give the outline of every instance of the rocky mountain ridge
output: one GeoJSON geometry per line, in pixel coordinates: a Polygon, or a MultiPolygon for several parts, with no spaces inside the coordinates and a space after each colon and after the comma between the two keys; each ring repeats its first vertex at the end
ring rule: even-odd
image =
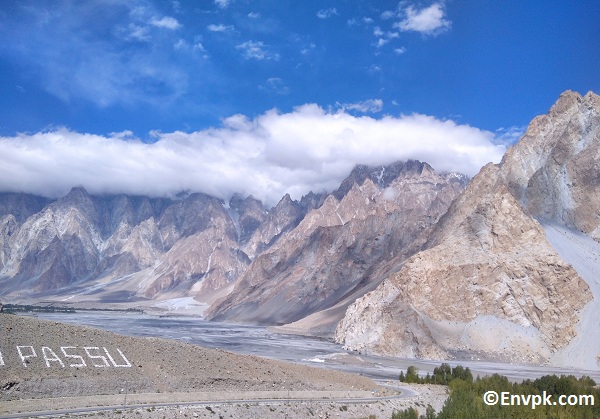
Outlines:
{"type": "MultiPolygon", "coordinates": [[[[396,256],[403,258],[415,250],[401,250],[434,223],[463,188],[468,178],[455,174],[439,175],[425,163],[413,161],[374,168],[359,165],[333,194],[309,194],[296,202],[287,195],[270,210],[253,197],[233,196],[228,204],[205,194],[192,194],[177,200],[125,196],[91,196],[80,186],[61,199],[52,200],[21,194],[1,194],[0,203],[0,294],[12,299],[36,298],[74,302],[83,301],[140,303],[191,296],[210,304],[233,290],[240,302],[248,281],[270,289],[269,301],[254,301],[272,312],[277,311],[277,300],[271,291],[275,290],[288,299],[291,294],[298,303],[288,305],[286,313],[252,318],[236,317],[236,321],[279,324],[295,320],[336,303],[346,294],[367,284],[378,266],[396,256]],[[321,266],[321,273],[315,274],[308,267],[301,272],[298,267],[323,255],[330,255],[312,266],[321,266]],[[295,279],[281,282],[282,275],[295,279]],[[275,259],[279,259],[273,267],[266,266],[275,259]]],[[[225,311],[214,305],[215,313],[225,311]]]]}
{"type": "Polygon", "coordinates": [[[248,321],[267,324],[282,324],[296,321],[308,315],[334,306],[347,296],[376,282],[395,269],[410,255],[414,253],[430,229],[464,188],[465,179],[454,175],[440,175],[424,162],[399,163],[376,170],[363,166],[356,167],[339,189],[328,196],[320,207],[308,213],[292,231],[255,259],[227,297],[215,303],[208,311],[208,317],[217,320],[248,321]]]}
{"type": "Polygon", "coordinates": [[[436,225],[422,251],[410,258],[399,271],[388,276],[379,287],[350,306],[336,331],[336,340],[352,349],[387,355],[444,359],[462,352],[476,353],[479,358],[538,363],[553,363],[560,358],[561,365],[582,365],[593,370],[600,367],[600,346],[583,361],[562,358],[559,354],[584,336],[598,336],[600,326],[583,318],[584,308],[594,300],[591,289],[596,289],[600,263],[599,259],[585,261],[585,266],[567,255],[560,256],[548,239],[547,226],[554,225],[598,241],[598,218],[600,214],[600,165],[600,98],[591,92],[583,97],[573,92],[565,92],[547,114],[533,120],[523,138],[507,152],[501,163],[484,167],[436,225]],[[579,330],[579,324],[590,324],[591,330],[579,330]]]}

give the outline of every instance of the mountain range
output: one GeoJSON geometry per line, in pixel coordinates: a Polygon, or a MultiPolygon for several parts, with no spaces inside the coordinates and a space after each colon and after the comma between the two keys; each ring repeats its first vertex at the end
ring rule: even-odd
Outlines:
{"type": "Polygon", "coordinates": [[[332,337],[351,350],[382,355],[439,359],[467,357],[476,359],[600,368],[600,170],[600,97],[591,92],[584,96],[568,90],[546,114],[534,119],[519,142],[509,149],[500,164],[488,164],[472,180],[458,173],[438,173],[425,162],[407,161],[379,167],[357,166],[332,193],[310,193],[297,202],[287,194],[272,209],[250,196],[235,195],[227,202],[198,192],[173,199],[123,195],[92,196],[81,186],[60,199],[51,199],[20,193],[0,193],[0,297],[6,302],[45,300],[68,302],[117,303],[140,308],[187,296],[205,304],[206,319],[278,326],[281,331],[332,337]]]}

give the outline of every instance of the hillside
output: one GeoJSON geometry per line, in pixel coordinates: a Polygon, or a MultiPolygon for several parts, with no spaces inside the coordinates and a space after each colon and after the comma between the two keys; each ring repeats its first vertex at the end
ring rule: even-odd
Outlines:
{"type": "Polygon", "coordinates": [[[0,342],[0,400],[6,401],[33,398],[120,394],[126,385],[129,393],[194,392],[231,392],[247,390],[259,391],[288,390],[371,390],[374,384],[368,379],[338,372],[301,366],[250,356],[244,356],[164,339],[127,337],[87,327],[71,325],[0,313],[0,328],[2,335],[0,342]]]}
{"type": "MultiPolygon", "coordinates": [[[[92,305],[120,304],[129,307],[171,307],[184,298],[197,300],[195,314],[212,305],[207,313],[213,319],[278,325],[294,321],[341,304],[344,308],[357,297],[372,289],[424,243],[428,232],[466,185],[468,178],[456,173],[437,173],[428,163],[409,161],[379,167],[357,166],[333,193],[310,193],[297,202],[286,195],[270,210],[251,196],[234,195],[228,203],[204,194],[182,195],[179,200],[121,195],[95,196],[79,186],[58,200],[48,200],[23,194],[0,194],[0,297],[10,302],[56,301],[61,304],[92,305]]],[[[343,312],[338,310],[330,321],[326,332],[331,335],[343,312]]]]}
{"type": "Polygon", "coordinates": [[[336,340],[349,348],[378,354],[439,359],[468,354],[481,359],[500,360],[512,362],[580,366],[597,370],[600,366],[600,347],[594,345],[586,351],[569,351],[582,336],[599,336],[599,323],[588,319],[596,303],[597,279],[600,267],[594,246],[586,246],[592,257],[583,264],[573,260],[573,251],[565,252],[564,242],[578,236],[597,244],[600,221],[600,169],[598,157],[600,150],[600,97],[590,92],[583,97],[573,92],[565,92],[547,114],[534,119],[522,139],[507,152],[501,163],[484,167],[435,227],[422,251],[409,259],[399,272],[391,274],[380,286],[351,305],[336,332],[336,340]],[[561,240],[546,226],[553,225],[569,233],[561,240]],[[562,351],[568,351],[572,356],[561,356],[562,351]]]}

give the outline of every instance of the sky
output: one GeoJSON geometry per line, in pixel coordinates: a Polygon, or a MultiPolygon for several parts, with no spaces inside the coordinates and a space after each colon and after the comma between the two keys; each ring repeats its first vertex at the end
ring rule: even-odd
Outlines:
{"type": "Polygon", "coordinates": [[[286,192],[296,199],[311,191],[332,191],[356,164],[386,165],[397,160],[420,159],[440,171],[458,171],[473,177],[485,163],[499,161],[506,147],[518,140],[533,116],[546,113],[564,90],[600,92],[600,2],[593,0],[570,1],[556,0],[337,1],[247,0],[2,0],[0,10],[0,190],[33,193],[51,197],[63,196],[72,186],[83,186],[93,193],[124,193],[171,197],[182,191],[209,193],[226,200],[234,193],[250,194],[272,205],[286,192]]]}

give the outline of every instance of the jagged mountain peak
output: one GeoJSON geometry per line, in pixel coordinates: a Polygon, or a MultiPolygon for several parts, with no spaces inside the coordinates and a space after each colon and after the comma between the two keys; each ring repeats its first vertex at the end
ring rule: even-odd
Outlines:
{"type": "Polygon", "coordinates": [[[600,200],[598,152],[600,148],[600,96],[590,92],[583,97],[574,91],[564,92],[547,114],[534,118],[520,141],[509,149],[500,163],[500,178],[508,185],[511,192],[532,215],[538,219],[552,221],[591,235],[595,240],[600,240],[600,214],[592,209],[600,206],[600,200]]]}
{"type": "Polygon", "coordinates": [[[252,207],[257,207],[264,208],[263,202],[255,198],[251,194],[245,197],[240,194],[236,193],[232,195],[229,201],[229,207],[236,211],[243,211],[247,208],[252,207]]]}
{"type": "Polygon", "coordinates": [[[6,215],[12,215],[18,223],[22,223],[32,215],[40,211],[52,201],[50,199],[25,193],[5,192],[0,194],[0,218],[6,215]]]}
{"type": "Polygon", "coordinates": [[[564,92],[547,114],[535,118],[520,141],[508,150],[500,164],[487,164],[475,177],[434,228],[422,250],[408,260],[398,272],[391,275],[372,293],[357,300],[348,310],[337,331],[337,340],[351,348],[389,355],[445,358],[457,353],[476,353],[478,358],[523,363],[559,362],[563,365],[584,365],[588,368],[598,368],[600,356],[597,343],[579,359],[572,357],[571,345],[589,346],[586,336],[598,336],[598,320],[589,313],[597,312],[600,295],[597,258],[583,257],[570,249],[559,254],[556,243],[566,241],[573,246],[582,246],[583,254],[593,254],[594,246],[581,244],[586,240],[600,239],[600,164],[600,98],[591,92],[584,97],[575,92],[564,92]],[[562,233],[561,240],[550,242],[549,225],[562,233]]]}
{"type": "Polygon", "coordinates": [[[58,199],[57,203],[68,205],[73,205],[78,206],[83,205],[87,205],[92,202],[92,197],[83,186],[76,186],[71,189],[65,196],[58,199]]]}
{"type": "MultiPolygon", "coordinates": [[[[0,277],[5,293],[18,290],[21,282],[40,293],[77,295],[88,299],[90,290],[111,299],[159,298],[224,291],[246,271],[248,265],[271,249],[284,248],[291,242],[300,253],[302,244],[313,241],[315,246],[301,258],[319,258],[328,251],[330,265],[320,274],[319,279],[348,277],[350,289],[363,280],[354,272],[371,270],[363,259],[383,262],[386,255],[399,255],[413,239],[437,219],[462,188],[452,184],[425,163],[411,161],[376,167],[358,166],[349,177],[349,190],[340,202],[333,194],[309,192],[298,201],[287,194],[268,212],[262,202],[251,196],[234,195],[228,203],[203,193],[187,193],[176,200],[125,195],[92,195],[83,187],[73,188],[68,194],[27,217],[23,229],[8,209],[9,217],[4,219],[0,246],[0,277]],[[342,267],[337,253],[351,242],[356,242],[345,254],[342,267]],[[383,192],[391,184],[396,192],[383,192]],[[351,260],[355,256],[360,259],[357,267],[351,260]],[[365,257],[359,255],[363,251],[373,255],[365,257]],[[301,225],[310,213],[310,221],[301,225]],[[338,228],[344,231],[338,239],[338,228]],[[331,269],[331,276],[323,273],[331,269]]],[[[293,269],[292,259],[287,258],[281,269],[293,269]]],[[[313,310],[328,303],[310,304],[313,310]]],[[[337,294],[329,296],[327,301],[337,300],[337,294]]]]}
{"type": "Polygon", "coordinates": [[[600,96],[590,90],[583,96],[576,91],[568,90],[561,94],[556,102],[550,109],[548,113],[549,116],[554,117],[569,111],[569,109],[580,108],[581,106],[586,107],[597,105],[600,103],[600,96]]]}
{"type": "Polygon", "coordinates": [[[343,180],[340,186],[333,194],[339,202],[351,190],[354,184],[361,186],[368,178],[381,189],[388,187],[392,182],[402,175],[406,176],[415,175],[419,176],[425,173],[435,173],[435,171],[429,164],[415,160],[409,160],[396,162],[389,165],[371,166],[361,164],[354,167],[348,177],[343,180]]]}
{"type": "MultiPolygon", "coordinates": [[[[294,321],[336,304],[347,305],[351,295],[359,295],[376,286],[384,272],[397,268],[420,244],[419,238],[445,211],[450,203],[463,189],[462,185],[434,172],[428,164],[412,161],[381,167],[357,166],[344,182],[341,189],[348,188],[339,200],[334,193],[327,196],[321,205],[305,214],[298,224],[285,235],[278,233],[276,241],[257,255],[248,269],[236,284],[230,295],[210,307],[206,314],[211,318],[272,324],[294,321]]],[[[328,329],[340,318],[335,317],[326,321],[328,329]]],[[[271,211],[268,216],[274,216],[277,211],[271,211]]],[[[286,199],[281,202],[294,202],[286,199]]]]}

